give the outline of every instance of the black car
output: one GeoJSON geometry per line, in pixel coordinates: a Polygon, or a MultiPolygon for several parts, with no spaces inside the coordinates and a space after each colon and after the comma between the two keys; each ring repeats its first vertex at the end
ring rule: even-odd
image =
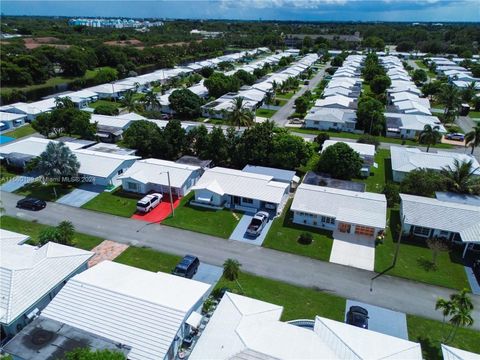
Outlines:
{"type": "Polygon", "coordinates": [[[200,264],[200,262],[198,258],[194,256],[190,255],[186,255],[175,268],[172,273],[172,274],[183,277],[191,279],[196,273],[200,264]]]}
{"type": "Polygon", "coordinates": [[[40,210],[45,208],[47,204],[44,200],[42,200],[35,198],[28,197],[23,199],[22,199],[17,202],[17,207],[20,208],[34,210],[40,210]]]}
{"type": "Polygon", "coordinates": [[[348,324],[366,329],[368,329],[368,311],[362,307],[358,306],[351,306],[347,314],[347,324],[348,324]]]}

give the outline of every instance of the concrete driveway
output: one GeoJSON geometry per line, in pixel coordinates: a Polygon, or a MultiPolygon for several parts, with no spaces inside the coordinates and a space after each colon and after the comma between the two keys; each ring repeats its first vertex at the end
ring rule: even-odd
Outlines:
{"type": "Polygon", "coordinates": [[[259,236],[255,238],[249,237],[246,236],[246,231],[254,215],[255,214],[244,214],[235,228],[230,237],[230,241],[231,240],[239,241],[254,245],[261,246],[274,220],[270,219],[266,225],[259,236]]]}
{"type": "Polygon", "coordinates": [[[214,287],[217,283],[221,277],[223,273],[222,267],[208,264],[203,262],[201,262],[198,269],[196,274],[193,276],[193,280],[195,280],[209,284],[214,287]]]}
{"type": "Polygon", "coordinates": [[[17,190],[30,183],[34,182],[36,177],[38,176],[38,174],[34,174],[24,173],[26,174],[19,175],[0,186],[0,191],[3,191],[12,193],[17,190]]]}
{"type": "Polygon", "coordinates": [[[374,331],[388,335],[408,340],[408,335],[406,314],[404,313],[394,311],[384,308],[352,300],[347,300],[345,314],[345,322],[346,320],[347,313],[351,306],[360,306],[368,311],[368,329],[374,331]]]}
{"type": "Polygon", "coordinates": [[[57,204],[58,203],[75,207],[80,207],[98,195],[105,190],[105,187],[97,185],[89,184],[83,184],[76,189],[57,200],[57,204]]]}
{"type": "Polygon", "coordinates": [[[352,234],[346,234],[338,232],[333,233],[334,240],[330,257],[330,262],[349,266],[372,271],[374,270],[375,250],[375,242],[374,238],[352,234]]]}

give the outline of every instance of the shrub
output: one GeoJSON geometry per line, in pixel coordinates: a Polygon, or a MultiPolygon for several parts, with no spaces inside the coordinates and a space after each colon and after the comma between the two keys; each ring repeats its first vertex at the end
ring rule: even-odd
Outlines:
{"type": "Polygon", "coordinates": [[[94,114],[107,115],[118,115],[119,113],[119,111],[117,107],[113,104],[101,104],[96,107],[94,111],[94,114]]]}
{"type": "Polygon", "coordinates": [[[396,204],[400,202],[399,189],[399,185],[396,184],[391,182],[387,182],[385,186],[383,192],[386,198],[388,207],[394,207],[395,205],[396,204]]]}
{"type": "Polygon", "coordinates": [[[303,232],[302,235],[301,233],[298,239],[298,242],[303,245],[309,245],[312,243],[313,239],[313,237],[311,233],[307,232],[303,232]]]}
{"type": "Polygon", "coordinates": [[[357,141],[357,143],[361,143],[375,145],[375,148],[377,148],[380,144],[376,137],[368,134],[364,134],[366,135],[362,135],[357,141]]]}
{"type": "Polygon", "coordinates": [[[328,133],[322,132],[315,137],[314,142],[320,145],[320,147],[322,147],[325,141],[330,139],[330,137],[328,133]]]}

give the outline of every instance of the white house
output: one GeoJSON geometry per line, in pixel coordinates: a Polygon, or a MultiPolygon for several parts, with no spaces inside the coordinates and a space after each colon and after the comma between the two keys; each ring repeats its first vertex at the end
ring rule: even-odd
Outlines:
{"type": "Polygon", "coordinates": [[[396,101],[394,102],[394,106],[398,111],[406,114],[427,115],[432,115],[430,110],[429,107],[425,106],[427,104],[417,101],[407,100],[404,100],[400,101],[396,101]]]}
{"type": "Polygon", "coordinates": [[[355,129],[356,119],[356,115],[355,111],[351,109],[329,108],[323,108],[313,107],[307,114],[304,119],[306,128],[310,128],[322,130],[336,130],[349,132],[353,132],[355,129]]]}
{"type": "Polygon", "coordinates": [[[195,197],[193,204],[201,206],[220,208],[233,208],[244,211],[256,211],[262,209],[274,210],[277,214],[281,212],[288,198],[289,184],[282,182],[274,181],[272,176],[256,174],[233,169],[217,167],[206,170],[195,186],[191,189],[195,191],[195,197]]]}
{"type": "Polygon", "coordinates": [[[81,109],[87,106],[91,102],[95,102],[98,98],[98,94],[95,92],[88,90],[84,89],[86,90],[81,90],[73,92],[67,93],[69,94],[58,96],[61,97],[67,97],[80,109],[81,109]]]}
{"type": "Polygon", "coordinates": [[[26,115],[26,120],[30,122],[34,120],[37,116],[44,113],[49,112],[56,107],[55,98],[50,98],[38,101],[30,103],[19,102],[17,103],[6,105],[0,107],[0,111],[17,114],[26,115]]]}
{"type": "Polygon", "coordinates": [[[420,360],[422,357],[420,344],[317,316],[309,321],[312,325],[311,329],[298,326],[293,322],[289,323],[280,321],[283,308],[279,306],[239,295],[226,292],[189,357],[193,360],[268,359],[291,360],[338,359],[375,360],[388,359],[420,360]]]}
{"type": "Polygon", "coordinates": [[[401,182],[408,173],[416,169],[429,169],[439,171],[443,168],[449,166],[453,167],[454,161],[465,162],[472,161],[473,169],[476,169],[473,174],[480,177],[480,165],[476,159],[471,155],[444,151],[434,151],[426,152],[416,148],[410,148],[395,146],[391,146],[390,149],[391,153],[392,173],[393,182],[401,182]]]}
{"type": "Polygon", "coordinates": [[[246,172],[257,174],[271,176],[273,177],[273,181],[283,182],[289,184],[290,189],[296,187],[300,180],[295,171],[275,168],[259,166],[251,165],[246,165],[241,171],[246,172]]]}
{"type": "Polygon", "coordinates": [[[349,233],[368,236],[374,240],[376,236],[384,232],[386,225],[386,215],[387,205],[385,196],[381,194],[353,191],[314,185],[301,184],[297,189],[293,202],[290,209],[293,213],[293,222],[299,224],[345,233],[349,233]]]}
{"type": "Polygon", "coordinates": [[[407,139],[416,139],[424,129],[426,125],[430,125],[432,128],[436,128],[441,135],[448,133],[444,126],[438,118],[434,116],[410,114],[392,113],[385,113],[386,123],[387,128],[386,133],[387,137],[393,137],[407,139]]]}
{"type": "Polygon", "coordinates": [[[151,192],[151,191],[169,194],[169,185],[171,186],[172,194],[177,197],[183,197],[189,192],[191,187],[196,184],[204,170],[197,166],[192,166],[164,160],[150,158],[137,161],[123,174],[119,178],[122,182],[122,186],[124,190],[143,194],[151,192]]]}
{"type": "Polygon", "coordinates": [[[28,236],[0,229],[0,251],[2,259],[0,263],[0,322],[2,337],[10,338],[20,331],[26,325],[54,298],[70,277],[87,269],[87,262],[94,254],[84,250],[51,242],[40,247],[24,244],[28,236]]]}
{"type": "Polygon", "coordinates": [[[373,164],[376,150],[374,145],[354,142],[348,142],[332,140],[326,140],[323,144],[322,151],[335,144],[341,142],[346,144],[356,152],[358,153],[364,162],[361,170],[362,176],[366,177],[370,175],[370,169],[373,164]]]}
{"type": "Polygon", "coordinates": [[[69,280],[62,290],[44,310],[41,316],[75,327],[131,347],[128,357],[131,360],[145,360],[174,359],[181,344],[189,329],[187,322],[191,314],[200,307],[207,295],[210,285],[200,282],[160,272],[156,273],[109,261],[104,261],[69,280]]]}
{"type": "Polygon", "coordinates": [[[473,203],[463,203],[444,198],[440,199],[430,198],[405,194],[400,194],[401,201],[400,214],[402,222],[402,230],[403,234],[424,238],[443,237],[451,241],[457,242],[465,244],[464,252],[464,256],[470,244],[480,244],[480,205],[473,203]]]}
{"type": "Polygon", "coordinates": [[[10,131],[25,124],[25,121],[27,117],[25,114],[19,114],[11,113],[0,111],[0,130],[1,132],[6,131],[10,131]]]}

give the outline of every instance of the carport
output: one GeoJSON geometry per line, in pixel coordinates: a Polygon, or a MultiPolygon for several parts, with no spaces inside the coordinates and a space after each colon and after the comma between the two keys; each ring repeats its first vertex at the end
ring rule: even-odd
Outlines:
{"type": "Polygon", "coordinates": [[[231,235],[229,239],[232,240],[239,241],[255,245],[260,246],[262,245],[271,226],[273,222],[273,217],[271,214],[269,220],[259,236],[255,238],[250,237],[246,236],[246,231],[254,215],[253,213],[245,213],[242,217],[234,230],[231,235]]]}

